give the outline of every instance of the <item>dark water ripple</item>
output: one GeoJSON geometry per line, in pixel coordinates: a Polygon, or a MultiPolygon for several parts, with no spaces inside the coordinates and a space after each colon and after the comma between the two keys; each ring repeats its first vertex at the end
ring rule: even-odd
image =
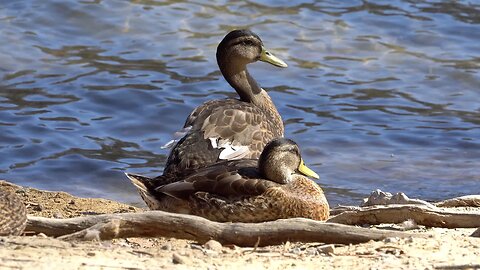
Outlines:
{"type": "Polygon", "coordinates": [[[403,191],[411,196],[435,199],[480,192],[480,75],[480,5],[472,1],[217,1],[152,1],[148,0],[116,1],[24,1],[3,1],[0,7],[0,152],[0,177],[22,184],[52,190],[64,190],[80,196],[94,196],[139,203],[139,198],[122,173],[127,170],[152,175],[160,174],[168,152],[161,148],[182,125],[185,118],[194,107],[209,99],[235,96],[218,71],[214,57],[216,46],[225,33],[234,28],[249,27],[259,34],[271,51],[288,62],[289,68],[280,70],[262,63],[251,65],[250,71],[271,94],[286,123],[286,135],[300,143],[306,160],[322,177],[321,182],[332,205],[354,203],[374,189],[379,188],[393,192],[403,191]]]}

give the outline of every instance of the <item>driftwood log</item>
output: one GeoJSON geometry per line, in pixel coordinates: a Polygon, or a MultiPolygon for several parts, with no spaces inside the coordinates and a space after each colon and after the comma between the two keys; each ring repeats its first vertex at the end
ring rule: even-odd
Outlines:
{"type": "Polygon", "coordinates": [[[58,237],[65,240],[90,240],[94,239],[105,240],[116,238],[133,237],[171,237],[194,240],[203,243],[211,239],[217,240],[223,244],[234,244],[240,246],[260,246],[280,244],[289,241],[316,242],[346,244],[366,242],[370,240],[380,240],[391,237],[424,236],[401,232],[362,228],[340,224],[328,223],[301,218],[289,219],[260,223],[223,223],[213,222],[203,218],[195,216],[171,213],[160,211],[150,211],[141,213],[108,214],[64,219],[55,219],[29,216],[26,230],[58,237]]]}
{"type": "Polygon", "coordinates": [[[437,208],[437,207],[432,208],[422,205],[379,205],[367,207],[343,207],[333,210],[337,215],[330,218],[327,222],[354,225],[364,225],[362,224],[376,225],[384,223],[400,223],[409,220],[413,220],[416,224],[431,227],[456,228],[473,228],[480,227],[480,211],[458,211],[454,210],[437,208]]]}
{"type": "MultiPolygon", "coordinates": [[[[351,244],[365,242],[371,240],[380,240],[391,237],[426,236],[395,231],[361,228],[349,225],[376,225],[384,223],[399,223],[449,228],[471,228],[480,227],[480,209],[474,209],[480,206],[480,195],[463,196],[432,204],[418,199],[411,199],[402,193],[392,194],[375,189],[362,207],[348,206],[340,206],[331,210],[332,217],[326,222],[322,222],[299,218],[282,220],[260,223],[220,223],[210,221],[201,217],[156,211],[137,213],[109,214],[63,219],[55,219],[29,216],[26,230],[37,233],[41,233],[67,240],[105,240],[126,237],[172,237],[203,242],[213,239],[225,244],[234,244],[239,246],[268,245],[280,244],[289,241],[314,242],[322,242],[330,244],[351,244]],[[453,209],[445,207],[464,207],[461,209],[453,209]]],[[[403,230],[413,228],[409,225],[399,228],[403,230]]]]}

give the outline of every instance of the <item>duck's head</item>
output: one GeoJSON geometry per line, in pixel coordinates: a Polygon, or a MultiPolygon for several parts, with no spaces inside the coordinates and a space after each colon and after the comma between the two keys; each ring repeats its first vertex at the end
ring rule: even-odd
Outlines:
{"type": "Polygon", "coordinates": [[[317,179],[319,179],[319,176],[305,165],[300,153],[298,145],[292,140],[284,138],[278,138],[269,142],[265,147],[259,159],[259,169],[261,174],[266,178],[273,181],[284,184],[291,182],[294,176],[300,174],[317,179]]]}
{"type": "Polygon", "coordinates": [[[249,30],[242,29],[232,31],[225,36],[218,46],[216,55],[219,66],[228,65],[235,65],[243,68],[248,64],[257,61],[263,61],[279,67],[287,67],[286,63],[269,52],[265,48],[262,41],[259,36],[249,30]]]}

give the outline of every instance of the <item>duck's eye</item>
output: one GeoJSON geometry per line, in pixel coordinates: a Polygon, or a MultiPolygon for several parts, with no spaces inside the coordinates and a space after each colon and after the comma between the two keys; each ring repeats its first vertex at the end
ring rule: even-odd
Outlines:
{"type": "Polygon", "coordinates": [[[253,46],[254,44],[255,43],[251,40],[247,40],[243,41],[243,44],[246,46],[253,46]]]}

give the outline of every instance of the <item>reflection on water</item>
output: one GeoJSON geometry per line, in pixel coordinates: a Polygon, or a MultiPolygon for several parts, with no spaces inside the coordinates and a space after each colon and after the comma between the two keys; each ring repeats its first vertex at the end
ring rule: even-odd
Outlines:
{"type": "Polygon", "coordinates": [[[220,75],[214,58],[216,46],[226,32],[234,28],[249,27],[260,35],[268,48],[289,63],[289,69],[279,69],[260,63],[249,66],[251,72],[265,89],[269,90],[286,124],[286,135],[300,144],[306,160],[321,176],[320,182],[332,204],[356,203],[373,189],[379,188],[392,192],[402,191],[414,197],[437,199],[480,192],[480,173],[478,169],[480,154],[480,41],[480,5],[467,1],[272,1],[268,2],[242,1],[197,2],[185,1],[10,1],[0,5],[0,79],[0,177],[22,184],[52,190],[64,190],[80,196],[94,196],[139,203],[139,197],[122,173],[127,170],[152,175],[160,174],[168,152],[160,148],[182,125],[189,111],[208,99],[236,96],[220,75]]]}

